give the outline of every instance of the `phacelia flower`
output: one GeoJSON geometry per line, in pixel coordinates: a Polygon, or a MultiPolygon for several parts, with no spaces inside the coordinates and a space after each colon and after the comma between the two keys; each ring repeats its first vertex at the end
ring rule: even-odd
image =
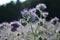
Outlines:
{"type": "Polygon", "coordinates": [[[54,19],[58,21],[60,19],[56,17],[54,19]]]}
{"type": "Polygon", "coordinates": [[[32,16],[36,17],[37,16],[36,13],[36,9],[34,8],[32,9],[30,9],[29,12],[30,12],[32,16]]]}
{"type": "Polygon", "coordinates": [[[10,25],[17,28],[18,27],[22,24],[18,21],[13,21],[15,22],[11,22],[10,25]]]}
{"type": "Polygon", "coordinates": [[[37,5],[36,8],[38,10],[43,10],[47,8],[45,4],[41,3],[37,5]]]}
{"type": "Polygon", "coordinates": [[[55,17],[52,19],[51,20],[52,23],[55,19],[55,21],[59,21],[59,18],[55,17]]]}
{"type": "Polygon", "coordinates": [[[22,16],[23,16],[29,11],[27,9],[23,9],[21,12],[22,16]]]}
{"type": "Polygon", "coordinates": [[[29,9],[29,12],[34,13],[36,13],[36,9],[34,7],[33,9],[29,9]]]}
{"type": "Polygon", "coordinates": [[[36,18],[37,20],[36,9],[34,8],[29,10],[31,19],[32,19],[34,22],[36,18]]]}
{"type": "Polygon", "coordinates": [[[56,24],[59,20],[60,19],[56,17],[50,20],[50,22],[54,24],[56,24]]]}
{"type": "Polygon", "coordinates": [[[14,27],[11,28],[12,33],[13,32],[17,31],[17,28],[22,25],[21,24],[19,21],[13,21],[15,22],[11,22],[10,25],[14,27]]]}
{"type": "Polygon", "coordinates": [[[48,13],[49,12],[43,12],[42,15],[43,17],[47,17],[48,13]]]}

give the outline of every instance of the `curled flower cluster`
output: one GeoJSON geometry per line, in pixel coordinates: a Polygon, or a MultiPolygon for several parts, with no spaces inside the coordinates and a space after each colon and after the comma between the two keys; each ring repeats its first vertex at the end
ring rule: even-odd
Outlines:
{"type": "Polygon", "coordinates": [[[9,23],[8,22],[4,22],[1,24],[0,25],[0,40],[60,40],[60,23],[58,18],[56,17],[50,20],[51,21],[46,21],[46,18],[48,14],[48,12],[44,12],[43,10],[45,10],[47,8],[45,4],[41,3],[37,5],[36,8],[28,9],[30,10],[25,9],[21,11],[21,14],[23,18],[18,21],[14,21],[9,23]],[[36,11],[38,10],[40,13],[40,17],[38,16],[36,11]],[[42,18],[43,15],[44,18],[42,18]]]}
{"type": "Polygon", "coordinates": [[[41,10],[43,10],[47,8],[45,4],[41,3],[37,5],[36,8],[36,9],[41,10]]]}

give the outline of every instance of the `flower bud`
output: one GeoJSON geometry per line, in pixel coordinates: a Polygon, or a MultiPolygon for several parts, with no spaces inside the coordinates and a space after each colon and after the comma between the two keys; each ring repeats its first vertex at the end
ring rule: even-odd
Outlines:
{"type": "Polygon", "coordinates": [[[37,5],[36,8],[38,10],[43,10],[47,8],[45,4],[41,3],[37,5]]]}
{"type": "Polygon", "coordinates": [[[43,17],[47,17],[48,13],[49,12],[43,12],[42,15],[43,17]]]}

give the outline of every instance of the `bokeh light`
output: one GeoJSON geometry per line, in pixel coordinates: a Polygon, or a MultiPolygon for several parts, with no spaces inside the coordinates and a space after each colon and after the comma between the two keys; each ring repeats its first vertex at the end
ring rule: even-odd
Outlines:
{"type": "MultiPolygon", "coordinates": [[[[0,0],[0,5],[6,4],[11,2],[12,1],[13,1],[15,4],[17,0],[4,0],[0,0]]],[[[26,1],[27,0],[18,0],[22,3],[26,1]]]]}
{"type": "Polygon", "coordinates": [[[18,0],[23,3],[24,2],[27,0],[18,0]]]}
{"type": "Polygon", "coordinates": [[[0,0],[0,5],[2,5],[10,2],[12,0],[0,0]]]}

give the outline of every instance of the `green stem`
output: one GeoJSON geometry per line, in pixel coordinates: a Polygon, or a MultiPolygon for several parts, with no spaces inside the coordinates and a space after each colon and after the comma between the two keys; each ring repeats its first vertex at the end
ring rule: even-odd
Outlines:
{"type": "Polygon", "coordinates": [[[36,36],[34,34],[34,40],[36,40],[36,36]]]}
{"type": "Polygon", "coordinates": [[[34,37],[34,40],[36,40],[35,32],[37,31],[34,32],[33,28],[32,27],[32,22],[31,24],[31,29],[33,33],[34,37]]]}

